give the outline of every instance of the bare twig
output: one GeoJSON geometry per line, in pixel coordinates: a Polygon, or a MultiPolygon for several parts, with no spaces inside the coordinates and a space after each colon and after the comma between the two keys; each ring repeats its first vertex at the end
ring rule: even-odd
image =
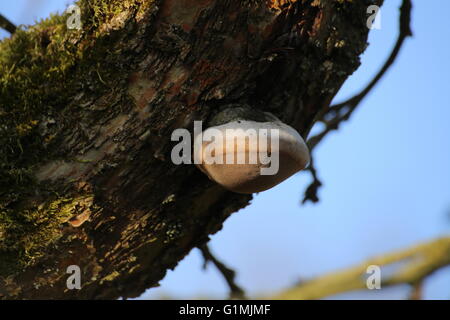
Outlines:
{"type": "Polygon", "coordinates": [[[436,271],[450,265],[450,237],[445,237],[428,242],[406,250],[393,253],[370,260],[358,266],[353,267],[349,269],[326,275],[300,284],[271,298],[272,299],[319,299],[337,294],[351,291],[367,289],[366,277],[368,276],[367,271],[368,266],[375,265],[381,267],[381,288],[402,284],[409,284],[415,287],[416,294],[415,297],[419,297],[420,289],[419,283],[436,271]],[[383,267],[389,267],[390,272],[383,272],[383,267]],[[397,266],[396,272],[391,272],[391,268],[397,266]]]}
{"type": "MultiPolygon", "coordinates": [[[[317,117],[318,121],[325,124],[325,128],[319,133],[308,140],[308,146],[311,151],[319,144],[328,133],[338,129],[341,123],[348,120],[364,98],[366,97],[396,60],[406,38],[413,35],[410,26],[412,6],[411,0],[403,0],[400,10],[399,36],[393,49],[389,57],[381,69],[371,82],[359,93],[348,100],[324,109],[317,117]]],[[[309,170],[313,176],[313,180],[309,187],[307,188],[303,202],[304,203],[309,200],[313,202],[319,202],[317,191],[321,185],[320,181],[318,180],[315,168],[311,166],[309,170]]]]}
{"type": "Polygon", "coordinates": [[[202,253],[204,260],[205,269],[208,262],[212,262],[223,276],[227,283],[230,289],[230,299],[245,299],[245,294],[244,290],[239,287],[235,282],[235,275],[236,275],[235,271],[229,268],[224,264],[216,258],[214,256],[210,251],[206,244],[199,247],[199,248],[202,253]]]}
{"type": "Polygon", "coordinates": [[[318,195],[318,191],[319,189],[322,185],[322,183],[319,178],[318,178],[316,169],[314,165],[314,159],[311,155],[311,158],[310,163],[307,169],[310,172],[313,179],[312,183],[308,187],[305,192],[304,198],[302,202],[304,205],[308,200],[316,204],[319,200],[318,195]]]}
{"type": "Polygon", "coordinates": [[[10,33],[12,34],[15,33],[16,29],[16,26],[5,17],[1,14],[0,15],[0,28],[4,29],[10,33]]]}
{"type": "Polygon", "coordinates": [[[420,280],[420,281],[414,284],[412,284],[412,291],[411,291],[409,299],[412,300],[422,300],[423,294],[423,280],[420,280]]]}
{"type": "Polygon", "coordinates": [[[322,132],[309,139],[308,144],[312,150],[330,131],[337,130],[340,124],[341,123],[349,119],[360,103],[376,85],[395,61],[404,43],[405,39],[412,35],[411,27],[410,26],[412,6],[411,0],[404,0],[400,9],[400,18],[399,35],[395,45],[389,57],[381,69],[371,82],[359,93],[348,100],[325,109],[319,116],[317,120],[324,123],[326,127],[322,132]]]}

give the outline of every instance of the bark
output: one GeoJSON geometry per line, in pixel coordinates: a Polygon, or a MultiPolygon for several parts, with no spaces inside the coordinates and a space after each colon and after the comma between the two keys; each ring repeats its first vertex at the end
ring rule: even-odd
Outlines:
{"type": "Polygon", "coordinates": [[[192,248],[206,244],[209,236],[222,228],[222,223],[234,212],[248,205],[251,196],[230,193],[212,182],[193,165],[175,166],[171,160],[171,132],[178,128],[191,128],[194,120],[207,121],[226,106],[247,104],[256,109],[271,112],[295,128],[306,138],[320,111],[327,107],[345,80],[359,65],[359,56],[365,50],[368,32],[366,8],[370,3],[381,5],[381,1],[311,0],[296,1],[236,0],[172,0],[82,1],[78,3],[82,11],[82,30],[68,30],[65,25],[67,16],[53,17],[25,31],[19,30],[9,39],[1,43],[0,65],[2,83],[0,120],[2,145],[0,203],[0,298],[46,298],[67,299],[137,297],[146,289],[156,285],[192,248]],[[79,265],[82,271],[82,290],[68,290],[66,285],[68,265],[79,265]]]}

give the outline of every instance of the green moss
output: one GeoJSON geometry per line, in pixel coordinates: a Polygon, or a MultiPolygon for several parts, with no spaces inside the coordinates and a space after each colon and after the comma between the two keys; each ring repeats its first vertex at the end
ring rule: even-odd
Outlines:
{"type": "MultiPolygon", "coordinates": [[[[74,96],[82,91],[91,98],[98,97],[119,87],[119,83],[125,81],[130,71],[129,65],[124,65],[120,52],[123,38],[103,26],[126,8],[138,8],[139,1],[97,0],[81,0],[77,2],[82,11],[83,30],[68,30],[66,26],[68,15],[52,15],[48,18],[25,30],[20,29],[10,38],[0,41],[0,275],[14,272],[11,266],[22,267],[34,262],[41,254],[40,250],[59,237],[61,221],[65,218],[76,198],[72,198],[65,194],[61,197],[53,196],[51,201],[47,200],[44,205],[34,204],[24,204],[23,200],[38,194],[42,195],[43,188],[34,180],[33,169],[46,160],[65,156],[64,151],[60,146],[59,133],[65,129],[60,128],[50,134],[42,128],[48,118],[56,118],[71,105],[74,96]]],[[[47,194],[57,190],[55,185],[55,190],[46,190],[47,194]]]]}
{"type": "Polygon", "coordinates": [[[136,4],[136,1],[132,1],[114,0],[110,1],[96,0],[90,1],[82,1],[82,8],[85,13],[84,21],[92,27],[97,27],[97,28],[114,17],[122,12],[126,9],[136,4]]]}
{"type": "Polygon", "coordinates": [[[0,210],[0,253],[1,257],[0,270],[0,276],[7,276],[16,270],[20,270],[31,264],[44,253],[44,248],[49,244],[60,238],[61,234],[60,230],[63,222],[67,221],[76,211],[79,203],[91,196],[89,195],[72,198],[59,198],[31,210],[0,210]]]}

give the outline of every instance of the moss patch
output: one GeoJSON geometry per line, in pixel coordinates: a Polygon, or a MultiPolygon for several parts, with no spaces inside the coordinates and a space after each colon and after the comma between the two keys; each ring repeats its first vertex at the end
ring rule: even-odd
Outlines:
{"type": "Polygon", "coordinates": [[[49,244],[58,239],[61,235],[60,231],[63,222],[67,221],[77,210],[77,205],[87,197],[78,197],[72,198],[68,198],[59,198],[31,210],[4,210],[0,211],[0,254],[1,258],[0,269],[0,276],[6,276],[12,273],[13,270],[20,270],[31,264],[37,259],[43,255],[43,249],[49,244]]]}
{"type": "MultiPolygon", "coordinates": [[[[59,143],[64,128],[59,127],[50,134],[46,128],[49,121],[68,109],[77,93],[82,92],[92,98],[98,97],[119,87],[120,82],[126,81],[130,66],[122,63],[121,46],[127,46],[123,39],[124,32],[114,32],[117,28],[104,27],[127,9],[127,18],[137,13],[141,1],[135,0],[122,1],[114,0],[81,0],[76,3],[81,9],[83,26],[82,30],[68,30],[66,25],[68,14],[52,15],[48,18],[25,30],[18,29],[14,35],[0,42],[0,275],[4,276],[32,263],[42,254],[41,249],[59,237],[61,224],[79,199],[66,195],[56,196],[57,186],[52,190],[46,190],[35,181],[33,170],[41,163],[47,160],[65,156],[65,152],[59,143]],[[42,204],[25,205],[23,199],[32,198],[37,194],[47,200],[42,204]],[[47,195],[54,194],[48,201],[47,195]]],[[[147,1],[146,8],[153,2],[147,1]]]]}

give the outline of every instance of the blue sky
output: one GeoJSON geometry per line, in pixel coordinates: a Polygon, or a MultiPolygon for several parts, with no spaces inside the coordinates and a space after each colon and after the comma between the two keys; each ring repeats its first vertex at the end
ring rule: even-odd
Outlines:
{"type": "MultiPolygon", "coordinates": [[[[450,31],[448,15],[450,4],[448,0],[414,1],[413,24],[414,38],[408,39],[396,63],[362,104],[351,120],[330,136],[315,150],[314,156],[319,175],[324,184],[320,192],[321,203],[300,205],[302,194],[310,179],[308,175],[300,173],[273,189],[257,195],[249,207],[233,215],[225,222],[223,230],[212,237],[211,249],[221,259],[238,271],[238,282],[252,295],[272,292],[288,287],[297,281],[356,264],[370,257],[406,247],[450,233],[450,31]]],[[[198,251],[194,249],[174,271],[169,272],[159,288],[148,291],[142,298],[156,298],[162,295],[179,298],[204,296],[222,298],[226,296],[227,288],[223,280],[214,268],[210,267],[206,272],[201,269],[202,260],[198,251]]],[[[382,10],[382,29],[371,31],[369,48],[362,58],[362,66],[347,82],[335,100],[339,102],[365,86],[386,59],[396,39],[400,0],[387,0],[382,10]]],[[[62,11],[70,1],[44,0],[17,0],[13,2],[0,1],[0,12],[17,24],[28,24],[57,10],[62,11]]],[[[450,299],[450,267],[429,278],[425,285],[425,297],[431,299],[450,299]]],[[[336,298],[403,299],[409,294],[407,285],[375,292],[358,292],[341,295],[336,298]]],[[[2,31],[0,37],[7,35],[2,31]]]]}

